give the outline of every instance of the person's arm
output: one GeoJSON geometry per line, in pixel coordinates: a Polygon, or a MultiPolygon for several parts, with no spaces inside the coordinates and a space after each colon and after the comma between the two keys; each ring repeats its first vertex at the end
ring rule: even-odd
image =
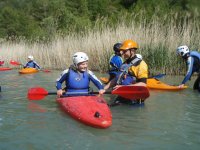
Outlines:
{"type": "Polygon", "coordinates": [[[141,61],[138,72],[137,76],[138,74],[137,79],[137,83],[133,85],[140,86],[146,86],[148,75],[148,68],[147,64],[143,61],[141,61]]]}
{"type": "Polygon", "coordinates": [[[68,70],[66,70],[62,72],[60,76],[56,81],[57,95],[59,97],[63,94],[62,87],[62,83],[66,80],[67,76],[68,70]]]}
{"type": "Polygon", "coordinates": [[[183,86],[184,86],[184,85],[191,77],[193,72],[191,71],[193,70],[194,58],[192,57],[188,57],[186,64],[187,62],[187,72],[182,82],[181,81],[181,85],[179,85],[180,87],[183,86]]]}
{"type": "Polygon", "coordinates": [[[41,68],[34,60],[34,63],[36,67],[36,68],[41,69],[41,68]]]}
{"type": "Polygon", "coordinates": [[[89,77],[90,79],[93,83],[99,90],[99,94],[103,94],[105,92],[104,89],[103,85],[99,79],[97,78],[93,72],[89,70],[88,73],[89,73],[89,77]]]}
{"type": "Polygon", "coordinates": [[[104,90],[108,90],[110,88],[115,86],[116,84],[116,78],[113,78],[112,80],[107,83],[104,87],[104,90]]]}

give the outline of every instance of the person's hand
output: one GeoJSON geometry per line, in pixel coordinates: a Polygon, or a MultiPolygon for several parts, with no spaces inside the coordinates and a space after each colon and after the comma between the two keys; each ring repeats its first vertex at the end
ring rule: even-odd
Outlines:
{"type": "Polygon", "coordinates": [[[102,89],[100,90],[99,91],[99,95],[102,95],[106,92],[104,91],[106,90],[102,89]]]}
{"type": "Polygon", "coordinates": [[[123,85],[116,85],[116,86],[112,88],[115,89],[121,87],[123,85]]]}
{"type": "Polygon", "coordinates": [[[62,89],[58,90],[57,91],[57,97],[60,97],[63,93],[62,89]]]}
{"type": "Polygon", "coordinates": [[[184,84],[182,84],[177,87],[182,88],[184,87],[184,84]]]}

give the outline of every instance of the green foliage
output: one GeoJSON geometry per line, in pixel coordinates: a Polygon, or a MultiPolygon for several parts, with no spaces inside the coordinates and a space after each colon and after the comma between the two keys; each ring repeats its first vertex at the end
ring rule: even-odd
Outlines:
{"type": "Polygon", "coordinates": [[[134,19],[139,23],[143,18],[140,16],[145,16],[147,22],[151,23],[152,17],[157,17],[162,20],[166,19],[167,22],[167,17],[162,17],[165,16],[172,15],[176,12],[178,12],[177,21],[181,20],[182,16],[188,15],[190,17],[199,16],[199,7],[200,2],[197,0],[140,0],[66,0],[0,0],[0,38],[14,39],[16,38],[23,37],[27,39],[38,39],[38,37],[44,39],[48,39],[58,34],[67,34],[73,32],[83,32],[95,27],[100,26],[97,24],[103,24],[113,27],[119,22],[120,22],[121,18],[126,17],[127,24],[133,20],[132,15],[136,16],[134,19]]]}

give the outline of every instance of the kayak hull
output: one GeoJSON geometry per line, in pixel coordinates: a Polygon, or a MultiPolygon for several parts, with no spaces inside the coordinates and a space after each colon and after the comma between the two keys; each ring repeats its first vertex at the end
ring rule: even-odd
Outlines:
{"type": "Polygon", "coordinates": [[[22,74],[30,74],[39,72],[40,71],[34,68],[24,68],[20,70],[19,73],[22,74]]]}
{"type": "MultiPolygon", "coordinates": [[[[183,90],[187,88],[187,86],[185,86],[182,88],[180,88],[177,86],[165,84],[166,83],[162,82],[155,78],[148,78],[147,81],[147,86],[149,89],[162,90],[174,91],[183,90]]],[[[104,77],[101,77],[100,79],[105,85],[108,81],[108,78],[104,77]]]]}
{"type": "Polygon", "coordinates": [[[87,125],[97,128],[107,128],[111,126],[112,124],[112,117],[111,112],[106,102],[103,97],[95,96],[74,96],[72,97],[68,97],[58,98],[57,101],[61,106],[65,112],[67,112],[70,116],[79,121],[87,125]]]}
{"type": "Polygon", "coordinates": [[[166,90],[175,91],[182,90],[187,88],[187,86],[182,87],[184,88],[180,88],[177,86],[169,85],[162,82],[157,79],[153,78],[149,78],[147,81],[147,87],[151,89],[162,90],[166,90]]]}
{"type": "Polygon", "coordinates": [[[12,68],[3,67],[5,68],[0,68],[0,71],[3,71],[12,70],[12,68]]]}

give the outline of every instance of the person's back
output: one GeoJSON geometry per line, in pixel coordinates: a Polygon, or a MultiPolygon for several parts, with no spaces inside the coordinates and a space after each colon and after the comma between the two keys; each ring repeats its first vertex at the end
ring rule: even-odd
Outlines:
{"type": "Polygon", "coordinates": [[[113,79],[117,74],[118,73],[121,66],[123,62],[123,58],[122,60],[119,50],[119,48],[120,48],[122,44],[120,43],[116,43],[113,47],[113,49],[115,53],[110,57],[109,62],[110,66],[109,73],[110,78],[109,76],[109,81],[113,79]]]}

